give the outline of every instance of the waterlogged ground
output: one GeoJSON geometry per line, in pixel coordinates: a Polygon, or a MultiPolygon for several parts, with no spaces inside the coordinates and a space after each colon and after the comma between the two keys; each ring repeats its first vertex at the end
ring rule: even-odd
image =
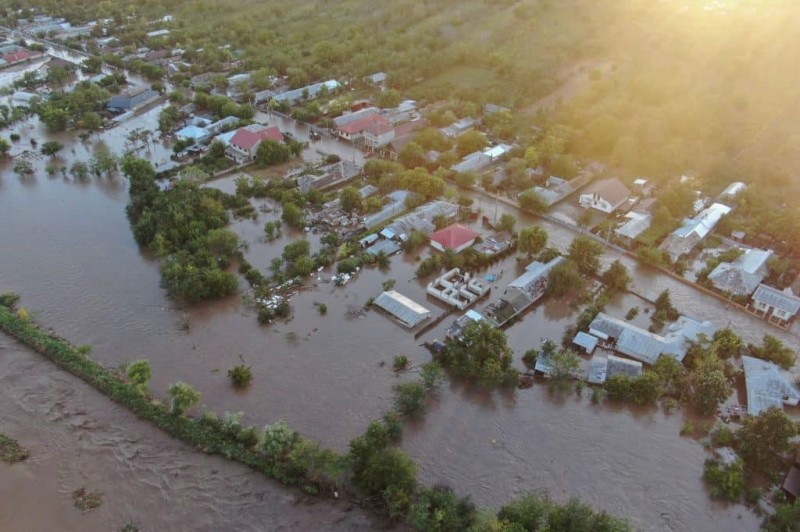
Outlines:
{"type": "MultiPolygon", "coordinates": [[[[216,411],[244,411],[246,422],[261,425],[283,419],[306,435],[340,450],[391,406],[392,384],[415,377],[414,369],[398,377],[390,368],[392,355],[405,352],[416,366],[430,359],[420,342],[443,337],[449,318],[419,339],[376,312],[358,313],[368,298],[379,295],[383,281],[395,279],[395,289],[430,308],[436,317],[446,310],[424,295],[424,283],[413,278],[417,254],[394,256],[390,271],[367,268],[343,289],[324,282],[334,271],[320,271],[318,282],[292,299],[293,320],[260,328],[253,313],[236,298],[188,309],[177,308],[160,290],[158,265],[135,245],[124,212],[127,183],[119,177],[79,181],[44,175],[45,160],[37,160],[37,175],[20,180],[7,163],[0,167],[0,292],[12,290],[23,294],[22,304],[71,342],[94,346],[92,356],[109,366],[146,357],[154,366],[153,389],[162,395],[169,383],[184,379],[203,393],[202,404],[216,411]],[[233,391],[225,374],[228,368],[244,359],[253,368],[254,382],[247,392],[233,391]],[[192,323],[188,332],[177,325],[183,311],[192,323]],[[314,303],[325,303],[329,313],[321,317],[314,303]]],[[[576,495],[597,507],[628,517],[647,530],[755,530],[759,519],[743,507],[718,505],[709,499],[700,480],[705,452],[699,442],[679,436],[682,413],[667,416],[656,410],[591,405],[587,397],[554,396],[542,385],[508,394],[480,393],[462,384],[448,384],[433,401],[426,419],[409,426],[403,445],[418,461],[422,481],[447,484],[482,505],[495,507],[524,490],[544,490],[560,501],[576,495]]],[[[192,453],[95,395],[92,399],[75,398],[80,386],[38,358],[6,342],[0,354],[0,419],[13,421],[4,430],[38,455],[61,440],[44,466],[35,461],[13,472],[12,499],[0,496],[0,509],[14,507],[12,528],[39,528],[37,519],[54,519],[68,529],[76,523],[103,530],[129,519],[163,530],[197,522],[195,529],[212,529],[220,516],[241,513],[238,529],[255,529],[260,519],[287,529],[334,527],[341,510],[323,503],[295,517],[294,494],[219,460],[192,453]],[[102,509],[76,518],[68,496],[78,482],[108,494],[102,509]],[[32,498],[37,489],[52,494],[53,507],[42,513],[19,492],[32,498]],[[157,494],[168,493],[169,506],[134,490],[157,486],[157,494]],[[276,502],[250,505],[263,491],[276,502]],[[141,454],[159,457],[145,467],[139,467],[141,454]],[[181,506],[176,516],[166,515],[174,506],[181,506]],[[136,479],[130,488],[120,479],[136,479]]],[[[689,315],[733,327],[749,341],[769,332],[797,346],[797,339],[745,314],[726,309],[715,299],[623,259],[633,274],[635,291],[651,299],[668,287],[678,308],[689,315]]],[[[548,337],[559,340],[575,316],[564,302],[546,300],[507,331],[519,368],[521,354],[548,337]]],[[[274,243],[261,242],[263,223],[280,215],[277,210],[253,220],[236,221],[231,227],[249,243],[248,260],[266,274],[270,261],[293,238],[308,237],[316,248],[319,235],[286,231],[274,243]]],[[[521,226],[533,220],[508,207],[476,197],[476,204],[491,217],[512,211],[521,226]]],[[[504,275],[497,284],[498,292],[523,268],[512,256],[489,270],[504,275]]],[[[117,148],[125,143],[113,130],[76,148],[76,156],[90,153],[98,141],[117,148]]],[[[611,303],[608,311],[621,316],[632,306],[647,307],[642,299],[630,294],[611,303]]],[[[575,235],[557,226],[545,225],[554,245],[564,249],[575,235]]],[[[370,525],[363,516],[341,524],[345,528],[370,525]]],[[[158,113],[146,115],[130,126],[152,124],[158,113]]],[[[349,147],[328,140],[328,150],[345,153],[349,147]]],[[[158,147],[139,153],[159,162],[158,147]]],[[[306,154],[310,160],[319,155],[313,144],[306,154]]],[[[606,263],[619,257],[611,251],[603,258],[606,263]]],[[[74,156],[68,148],[63,155],[66,164],[74,156]]],[[[30,134],[42,134],[35,121],[30,134]]],[[[230,187],[232,179],[214,186],[230,187]]],[[[646,325],[644,312],[636,319],[646,325]]]]}

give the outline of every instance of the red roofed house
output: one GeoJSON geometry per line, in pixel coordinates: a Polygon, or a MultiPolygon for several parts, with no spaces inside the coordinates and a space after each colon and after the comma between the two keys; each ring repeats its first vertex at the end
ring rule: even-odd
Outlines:
{"type": "Polygon", "coordinates": [[[278,128],[273,126],[267,127],[258,124],[254,124],[239,129],[230,140],[228,148],[226,150],[226,156],[239,164],[254,161],[260,143],[267,140],[279,142],[283,142],[283,137],[278,128]]]}
{"type": "Polygon", "coordinates": [[[433,248],[443,252],[447,249],[451,249],[458,253],[472,246],[479,235],[480,234],[460,224],[454,224],[433,233],[430,237],[430,243],[433,248]]]}
{"type": "Polygon", "coordinates": [[[395,137],[395,128],[392,124],[388,123],[374,123],[365,128],[363,132],[365,143],[369,148],[380,148],[389,144],[395,137]]]}
{"type": "Polygon", "coordinates": [[[12,52],[8,53],[2,56],[2,59],[9,65],[20,62],[28,60],[34,57],[34,54],[26,50],[19,50],[12,52]]]}
{"type": "Polygon", "coordinates": [[[337,131],[340,137],[346,140],[354,141],[360,139],[363,135],[364,131],[369,128],[375,128],[375,132],[381,130],[387,126],[391,127],[391,124],[387,118],[379,114],[372,114],[347,123],[339,127],[337,131]]]}

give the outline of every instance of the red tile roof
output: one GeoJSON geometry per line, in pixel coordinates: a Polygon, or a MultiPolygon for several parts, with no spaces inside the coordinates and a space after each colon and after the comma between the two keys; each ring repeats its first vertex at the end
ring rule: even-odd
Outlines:
{"type": "Polygon", "coordinates": [[[472,240],[476,239],[480,234],[460,224],[454,224],[432,234],[429,239],[438,243],[444,248],[456,249],[472,240]]]}
{"type": "Polygon", "coordinates": [[[339,131],[346,134],[354,134],[359,133],[371,127],[391,125],[389,121],[382,115],[378,114],[374,114],[348,123],[340,127],[339,126],[339,131]]]}
{"type": "Polygon", "coordinates": [[[32,57],[34,55],[29,52],[25,50],[19,50],[17,51],[8,53],[2,56],[3,61],[4,60],[9,64],[13,63],[26,60],[32,57]]]}
{"type": "Polygon", "coordinates": [[[230,140],[231,144],[244,150],[250,150],[258,143],[262,141],[271,140],[279,142],[283,141],[283,137],[278,128],[274,126],[256,131],[252,131],[246,128],[240,128],[230,140]]]}

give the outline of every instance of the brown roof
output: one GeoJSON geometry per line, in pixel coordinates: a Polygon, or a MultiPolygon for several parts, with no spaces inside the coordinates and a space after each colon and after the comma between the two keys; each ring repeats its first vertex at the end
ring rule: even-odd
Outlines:
{"type": "Polygon", "coordinates": [[[230,143],[237,147],[248,151],[260,141],[272,140],[278,142],[282,141],[283,137],[278,128],[274,126],[255,131],[252,131],[245,127],[238,130],[235,135],[231,138],[230,143]]]}
{"type": "Polygon", "coordinates": [[[788,494],[796,498],[800,495],[800,468],[793,466],[789,471],[782,485],[782,489],[788,494]]]}
{"type": "Polygon", "coordinates": [[[339,131],[347,134],[355,134],[376,126],[391,126],[390,122],[382,115],[374,114],[348,123],[340,127],[339,126],[339,131]]]}
{"type": "Polygon", "coordinates": [[[607,201],[611,204],[616,206],[628,198],[630,194],[629,190],[618,178],[607,178],[593,183],[580,193],[585,194],[596,194],[607,201]]]}

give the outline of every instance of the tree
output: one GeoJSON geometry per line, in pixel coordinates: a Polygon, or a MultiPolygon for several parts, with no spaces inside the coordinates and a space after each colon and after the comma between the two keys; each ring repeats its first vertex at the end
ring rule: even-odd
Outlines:
{"type": "Polygon", "coordinates": [[[426,389],[430,390],[438,388],[444,379],[444,373],[440,365],[437,361],[433,360],[422,365],[420,373],[420,377],[426,389]]]}
{"type": "Polygon", "coordinates": [[[720,404],[725,401],[730,394],[731,388],[729,380],[724,370],[724,363],[711,350],[700,354],[694,362],[694,368],[690,376],[690,380],[692,387],[692,401],[703,415],[709,415],[715,412],[720,404]]]}
{"type": "Polygon", "coordinates": [[[602,281],[611,292],[624,292],[628,290],[631,282],[631,278],[626,267],[617,258],[602,275],[602,281]]]}
{"type": "Polygon", "coordinates": [[[767,334],[763,337],[761,346],[751,345],[749,347],[751,352],[755,357],[775,363],[786,369],[791,368],[795,362],[795,353],[791,348],[787,346],[779,339],[771,335],[767,334]]]}
{"type": "Polygon", "coordinates": [[[745,479],[741,460],[737,460],[728,465],[724,465],[715,460],[707,460],[704,465],[704,471],[703,478],[709,484],[712,497],[737,502],[740,500],[745,488],[745,479]]]}
{"type": "Polygon", "coordinates": [[[488,142],[484,134],[476,130],[470,130],[456,138],[456,150],[458,154],[462,158],[471,153],[483,150],[488,144],[488,142]]]}
{"type": "Polygon", "coordinates": [[[500,219],[497,225],[496,224],[496,229],[501,232],[505,232],[513,234],[514,227],[516,223],[516,218],[512,214],[506,213],[501,215],[500,219]]]}
{"type": "Polygon", "coordinates": [[[745,342],[729,327],[718,330],[714,333],[713,342],[714,349],[718,356],[723,359],[727,359],[733,357],[738,356],[741,350],[745,347],[745,342]]]}
{"type": "Polygon", "coordinates": [[[0,158],[4,159],[8,157],[8,154],[11,148],[11,145],[9,141],[3,138],[0,138],[0,158]]]}
{"type": "Polygon", "coordinates": [[[159,131],[163,134],[169,133],[179,123],[180,117],[178,109],[174,105],[169,105],[162,110],[159,114],[158,122],[159,126],[159,131]]]}
{"type": "Polygon", "coordinates": [[[273,460],[277,460],[286,456],[299,439],[298,433],[290,428],[284,421],[280,420],[270,425],[267,425],[264,430],[264,436],[261,448],[265,453],[269,457],[273,460]]]}
{"type": "Polygon", "coordinates": [[[257,167],[262,168],[286,162],[291,158],[291,151],[286,145],[273,140],[265,140],[259,144],[256,153],[255,163],[257,167]]]}
{"type": "Polygon", "coordinates": [[[362,198],[359,189],[355,187],[345,187],[340,193],[339,197],[341,209],[348,214],[354,211],[362,211],[362,198]]]}
{"type": "Polygon", "coordinates": [[[177,382],[170,385],[168,389],[169,394],[171,397],[171,412],[177,415],[180,415],[187,410],[199,403],[201,397],[200,393],[195,390],[189,385],[183,382],[177,382]]]}
{"type": "Polygon", "coordinates": [[[658,376],[661,387],[667,393],[676,393],[683,387],[685,376],[685,369],[683,365],[674,358],[670,356],[659,356],[652,367],[652,371],[658,376]]]}
{"type": "Polygon", "coordinates": [[[564,261],[554,266],[549,272],[546,293],[549,296],[560,298],[580,294],[585,290],[585,281],[577,267],[572,261],[564,261]]]}
{"type": "Polygon", "coordinates": [[[472,376],[476,377],[481,384],[491,387],[501,385],[515,385],[518,380],[518,374],[516,370],[511,368],[512,350],[507,344],[507,337],[503,332],[484,321],[469,323],[458,340],[451,338],[446,341],[444,353],[441,360],[444,365],[451,368],[456,374],[463,377],[472,376]]]}
{"type": "Polygon", "coordinates": [[[392,448],[379,450],[370,455],[365,461],[363,469],[359,475],[353,479],[355,485],[362,490],[369,496],[381,496],[390,488],[398,489],[407,494],[412,494],[416,483],[416,466],[411,458],[399,449],[392,448]]]}
{"type": "Polygon", "coordinates": [[[63,149],[63,145],[56,141],[48,141],[43,143],[41,147],[41,153],[48,156],[54,157],[56,153],[63,149]]]}
{"type": "Polygon", "coordinates": [[[642,263],[649,266],[660,266],[664,264],[664,252],[657,248],[644,246],[636,249],[636,258],[642,263]]]}
{"type": "Polygon", "coordinates": [[[307,224],[302,211],[298,206],[293,203],[286,203],[283,205],[282,220],[288,225],[297,228],[303,228],[307,224]]]}
{"type": "Polygon", "coordinates": [[[655,404],[658,399],[661,395],[662,391],[658,374],[652,371],[645,371],[642,375],[633,381],[631,387],[631,393],[634,403],[641,405],[648,405],[655,404]]]}
{"type": "Polygon", "coordinates": [[[580,366],[580,359],[574,351],[568,350],[561,350],[549,356],[549,361],[551,369],[550,375],[552,384],[557,388],[562,390],[567,387],[569,379],[571,379],[580,366]]]}
{"type": "Polygon", "coordinates": [[[421,382],[408,382],[394,385],[393,389],[395,393],[394,400],[394,408],[403,415],[414,416],[418,414],[423,410],[424,404],[425,388],[421,382]]]}
{"type": "Polygon", "coordinates": [[[400,151],[398,155],[398,160],[406,169],[411,169],[419,167],[423,167],[426,165],[427,161],[423,148],[417,143],[412,141],[405,145],[400,151]]]}
{"type": "Polygon", "coordinates": [[[422,488],[416,500],[411,506],[408,517],[409,524],[416,530],[422,532],[456,532],[469,530],[476,518],[476,510],[475,506],[468,497],[458,499],[451,489],[442,487],[422,488]]]}
{"type": "Polygon", "coordinates": [[[606,379],[604,384],[604,388],[609,398],[616,401],[626,401],[631,397],[632,389],[632,379],[628,376],[624,374],[616,374],[606,379]]]}
{"type": "Polygon", "coordinates": [[[543,214],[547,212],[549,208],[549,206],[540,193],[534,190],[526,190],[519,195],[518,198],[519,205],[521,209],[535,214],[543,214]]]}
{"type": "Polygon", "coordinates": [[[70,75],[66,68],[62,67],[56,67],[54,68],[49,68],[46,75],[47,83],[57,88],[62,87],[70,75]]]}
{"type": "Polygon", "coordinates": [[[653,317],[654,320],[669,321],[674,321],[678,319],[679,313],[672,303],[670,294],[668,289],[663,290],[654,302],[655,310],[653,317]]]}
{"type": "Polygon", "coordinates": [[[548,240],[548,233],[542,228],[538,226],[530,226],[520,230],[518,237],[518,249],[521,253],[525,253],[528,257],[537,254],[543,250],[547,244],[548,240]]]}
{"type": "Polygon", "coordinates": [[[589,237],[585,235],[577,235],[570,245],[567,258],[576,265],[581,274],[589,276],[593,275],[598,271],[600,264],[599,257],[603,254],[603,249],[602,245],[589,237]]]}
{"type": "Polygon", "coordinates": [[[766,532],[796,532],[800,531],[800,497],[790,504],[777,505],[775,514],[767,519],[761,528],[766,532]]]}
{"type": "Polygon", "coordinates": [[[282,253],[283,260],[290,263],[302,256],[307,256],[310,252],[310,244],[308,240],[302,239],[298,239],[286,245],[282,253]]]}
{"type": "Polygon", "coordinates": [[[792,449],[791,439],[797,434],[797,428],[790,418],[779,407],[773,406],[755,416],[748,416],[744,418],[741,428],[736,431],[737,450],[749,468],[756,471],[767,472],[774,472],[780,467],[783,455],[792,449]]]}
{"type": "Polygon", "coordinates": [[[142,359],[133,362],[127,366],[126,371],[127,376],[136,389],[142,392],[146,391],[148,382],[152,376],[152,370],[149,361],[142,359]]]}
{"type": "Polygon", "coordinates": [[[81,124],[87,131],[94,132],[98,131],[103,125],[103,120],[101,116],[96,112],[92,111],[88,111],[81,115],[81,124]]]}

